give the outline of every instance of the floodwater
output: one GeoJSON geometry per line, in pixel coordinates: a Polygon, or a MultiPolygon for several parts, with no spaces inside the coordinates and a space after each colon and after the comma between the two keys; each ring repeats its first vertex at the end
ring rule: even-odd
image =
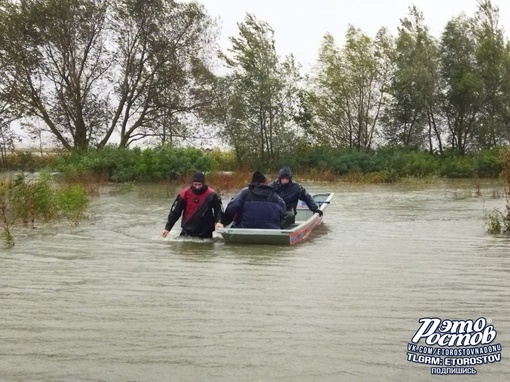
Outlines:
{"type": "Polygon", "coordinates": [[[393,185],[360,185],[316,183],[304,184],[309,192],[331,191],[337,193],[324,213],[324,222],[307,241],[293,247],[227,245],[219,238],[204,242],[179,240],[177,226],[167,240],[160,237],[169,209],[177,191],[160,186],[135,187],[121,190],[105,189],[93,200],[88,219],[76,227],[63,222],[33,229],[21,228],[15,231],[17,244],[11,249],[0,248],[0,381],[435,381],[441,379],[475,381],[510,381],[510,236],[487,234],[483,226],[484,214],[494,208],[504,209],[503,185],[498,182],[436,181],[393,185]],[[431,374],[431,364],[408,361],[408,345],[424,317],[435,317],[444,320],[476,320],[482,316],[498,335],[490,344],[501,344],[501,361],[474,366],[478,374],[444,377],[431,374]]]}

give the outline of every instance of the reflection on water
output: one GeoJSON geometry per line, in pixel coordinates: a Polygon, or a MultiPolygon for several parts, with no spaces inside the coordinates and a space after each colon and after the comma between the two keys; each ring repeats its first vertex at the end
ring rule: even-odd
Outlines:
{"type": "Polygon", "coordinates": [[[492,320],[503,348],[501,362],[477,366],[478,375],[466,377],[471,381],[510,381],[510,366],[506,353],[510,346],[510,311],[509,307],[510,237],[486,235],[483,226],[484,211],[504,207],[505,199],[494,197],[503,187],[495,182],[436,181],[432,183],[387,185],[307,184],[309,192],[331,191],[337,193],[325,213],[325,221],[308,240],[294,247],[259,246],[224,244],[220,237],[204,241],[179,238],[177,226],[169,239],[160,238],[176,190],[154,186],[103,192],[93,203],[90,219],[75,227],[65,223],[15,231],[17,244],[13,249],[0,249],[0,305],[2,314],[0,330],[0,381],[317,381],[436,380],[429,366],[406,361],[406,350],[422,316],[449,319],[475,319],[482,316],[492,320]]]}

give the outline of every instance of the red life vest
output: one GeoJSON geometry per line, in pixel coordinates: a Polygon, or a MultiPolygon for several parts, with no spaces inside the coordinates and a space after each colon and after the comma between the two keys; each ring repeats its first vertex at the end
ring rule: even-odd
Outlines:
{"type": "Polygon", "coordinates": [[[203,203],[207,196],[215,191],[208,186],[207,189],[204,193],[200,194],[194,194],[190,186],[187,187],[180,192],[180,196],[182,197],[185,202],[185,208],[183,213],[182,222],[184,224],[191,218],[203,203]]]}

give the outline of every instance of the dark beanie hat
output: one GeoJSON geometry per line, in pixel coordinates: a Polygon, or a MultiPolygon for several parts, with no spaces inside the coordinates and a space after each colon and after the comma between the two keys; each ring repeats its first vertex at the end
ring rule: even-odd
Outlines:
{"type": "Polygon", "coordinates": [[[292,173],[289,167],[284,167],[280,169],[279,174],[279,179],[284,178],[292,179],[292,173]]]}
{"type": "Polygon", "coordinates": [[[192,178],[192,182],[206,183],[205,182],[205,174],[199,171],[195,173],[192,178]]]}
{"type": "Polygon", "coordinates": [[[266,181],[266,177],[258,170],[254,172],[252,176],[252,182],[259,183],[265,183],[266,181]]]}

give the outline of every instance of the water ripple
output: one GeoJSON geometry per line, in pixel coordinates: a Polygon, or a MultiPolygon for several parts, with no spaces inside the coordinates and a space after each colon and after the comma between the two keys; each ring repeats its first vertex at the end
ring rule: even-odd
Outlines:
{"type": "MultiPolygon", "coordinates": [[[[141,197],[139,193],[106,193],[94,201],[91,219],[77,226],[39,227],[35,230],[19,229],[17,246],[0,252],[0,299],[2,318],[0,329],[0,373],[2,381],[273,381],[353,381],[436,380],[428,366],[406,361],[406,346],[418,327],[418,318],[431,316],[452,319],[491,318],[505,352],[510,342],[510,310],[509,305],[510,239],[505,236],[489,236],[482,227],[484,210],[504,206],[503,200],[472,196],[472,184],[443,183],[418,186],[378,186],[326,185],[336,195],[325,214],[325,223],[314,232],[309,240],[294,248],[266,246],[227,245],[218,237],[208,241],[178,239],[178,227],[169,240],[160,238],[170,203],[169,199],[141,197]]],[[[469,377],[470,381],[510,381],[510,363],[504,362],[478,366],[478,375],[469,377]]],[[[308,184],[307,191],[322,191],[324,184],[308,184]]],[[[490,184],[480,190],[487,195],[497,186],[490,184]]]]}

